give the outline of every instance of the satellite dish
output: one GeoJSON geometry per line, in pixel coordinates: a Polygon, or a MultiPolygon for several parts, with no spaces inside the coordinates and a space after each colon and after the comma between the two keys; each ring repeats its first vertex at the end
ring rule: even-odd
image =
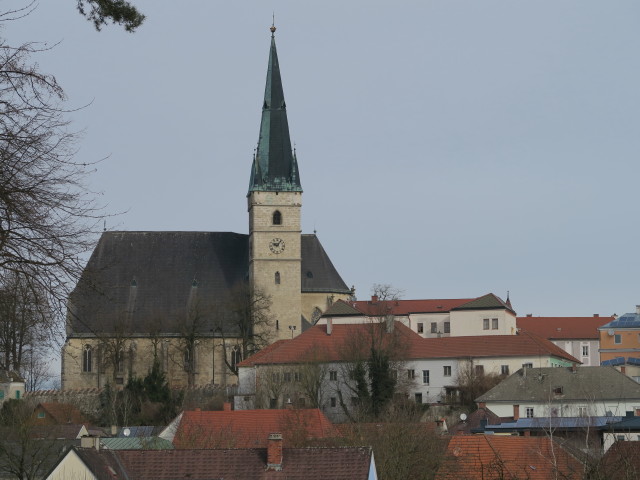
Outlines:
{"type": "Polygon", "coordinates": [[[465,413],[461,413],[463,414],[460,414],[460,418],[462,422],[463,420],[463,422],[467,419],[467,415],[465,413]]]}
{"type": "Polygon", "coordinates": [[[607,330],[608,336],[614,336],[615,332],[613,329],[609,329],[608,332],[607,330]]]}
{"type": "Polygon", "coordinates": [[[131,433],[130,429],[129,428],[125,428],[123,431],[123,435],[126,437],[129,437],[131,433]]]}

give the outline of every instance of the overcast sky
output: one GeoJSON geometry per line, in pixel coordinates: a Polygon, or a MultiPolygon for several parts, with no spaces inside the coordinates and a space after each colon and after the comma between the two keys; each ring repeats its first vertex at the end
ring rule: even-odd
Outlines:
{"type": "MultiPolygon", "coordinates": [[[[91,162],[109,155],[92,178],[91,188],[101,192],[109,212],[127,211],[106,225],[115,230],[155,230],[248,231],[246,200],[252,154],[257,142],[267,63],[272,11],[276,16],[276,36],[292,138],[296,144],[303,188],[303,233],[316,232],[344,280],[365,300],[373,283],[387,283],[404,290],[404,298],[467,298],[492,292],[504,298],[508,289],[518,314],[560,316],[625,313],[640,303],[640,161],[640,1],[563,0],[450,0],[406,2],[194,1],[133,0],[148,17],[135,35],[113,25],[99,33],[75,11],[76,0],[43,1],[29,18],[6,24],[2,33],[11,44],[35,41],[61,44],[37,59],[42,70],[54,74],[67,92],[70,107],[89,106],[71,115],[75,128],[86,130],[77,157],[91,162]]],[[[3,8],[18,4],[5,0],[3,8]]]]}

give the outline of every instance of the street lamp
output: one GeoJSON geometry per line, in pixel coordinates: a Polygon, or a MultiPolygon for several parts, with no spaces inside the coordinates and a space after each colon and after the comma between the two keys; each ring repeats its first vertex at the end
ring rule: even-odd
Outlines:
{"type": "Polygon", "coordinates": [[[294,333],[296,329],[296,326],[295,325],[291,325],[288,327],[291,331],[292,338],[293,340],[294,333]]]}

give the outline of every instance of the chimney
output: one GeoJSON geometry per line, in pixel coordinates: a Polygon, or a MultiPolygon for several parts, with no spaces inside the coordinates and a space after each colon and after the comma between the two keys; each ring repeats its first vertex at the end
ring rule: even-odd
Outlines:
{"type": "Polygon", "coordinates": [[[525,315],[527,316],[525,317],[530,317],[534,316],[530,313],[525,315]]]}
{"type": "Polygon", "coordinates": [[[326,331],[327,335],[331,335],[332,333],[332,318],[330,317],[327,318],[327,322],[326,331]]]}
{"type": "Polygon", "coordinates": [[[224,402],[223,405],[223,411],[232,411],[232,406],[230,402],[224,402]]]}
{"type": "Polygon", "coordinates": [[[486,403],[484,402],[479,402],[478,404],[478,408],[481,409],[486,409],[486,403]]]}
{"type": "Polygon", "coordinates": [[[636,314],[640,314],[640,305],[636,305],[636,314]]]}
{"type": "Polygon", "coordinates": [[[597,314],[593,314],[594,315],[592,316],[597,318],[601,315],[597,314]]]}
{"type": "Polygon", "coordinates": [[[377,304],[377,303],[379,299],[380,298],[376,295],[372,295],[371,299],[371,303],[373,304],[377,304]]]}
{"type": "Polygon", "coordinates": [[[283,455],[282,438],[282,434],[277,433],[269,434],[268,440],[267,453],[267,470],[274,470],[278,471],[282,470],[283,455]]]}
{"type": "Polygon", "coordinates": [[[519,413],[519,405],[513,405],[513,413],[514,421],[516,421],[520,418],[519,413]]]}
{"type": "Polygon", "coordinates": [[[293,404],[291,400],[291,398],[288,398],[286,403],[285,406],[286,409],[291,410],[293,409],[293,404]]]}
{"type": "Polygon", "coordinates": [[[115,425],[111,425],[110,431],[112,436],[116,436],[117,434],[118,427],[115,425]]]}
{"type": "Polygon", "coordinates": [[[531,431],[529,430],[524,430],[523,435],[525,437],[530,437],[531,435],[531,431]]]}
{"type": "Polygon", "coordinates": [[[626,368],[625,366],[621,366],[620,368],[620,372],[624,374],[626,374],[626,368]]]}
{"type": "Polygon", "coordinates": [[[571,367],[571,371],[572,373],[576,373],[577,371],[577,366],[574,362],[571,367]]]}
{"type": "Polygon", "coordinates": [[[80,443],[81,448],[94,448],[95,450],[99,450],[100,448],[100,437],[94,436],[84,436],[82,437],[81,438],[81,445],[80,443]]]}

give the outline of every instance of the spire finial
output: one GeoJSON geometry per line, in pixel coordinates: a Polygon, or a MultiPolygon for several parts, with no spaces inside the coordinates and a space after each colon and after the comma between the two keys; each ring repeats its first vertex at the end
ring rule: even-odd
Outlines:
{"type": "Polygon", "coordinates": [[[272,32],[272,37],[273,37],[276,30],[275,23],[275,14],[273,11],[272,18],[272,26],[270,28],[271,34],[272,32]]]}

